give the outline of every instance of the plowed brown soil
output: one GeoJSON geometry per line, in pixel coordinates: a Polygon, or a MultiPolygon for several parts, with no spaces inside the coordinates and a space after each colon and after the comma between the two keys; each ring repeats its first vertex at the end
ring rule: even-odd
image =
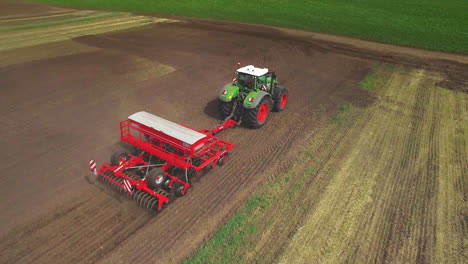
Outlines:
{"type": "MultiPolygon", "coordinates": [[[[34,55],[47,49],[48,44],[3,51],[0,55],[9,58],[8,63],[0,64],[0,146],[2,150],[0,157],[1,228],[0,251],[1,263],[68,263],[101,261],[110,263],[177,262],[190,254],[205,239],[268,177],[287,168],[294,159],[301,144],[334,115],[342,103],[350,103],[361,108],[372,104],[372,96],[357,88],[359,81],[365,77],[377,61],[390,59],[384,55],[350,46],[344,46],[292,35],[272,28],[228,23],[187,20],[178,23],[154,24],[137,30],[79,37],[59,43],[81,48],[72,52],[61,49],[48,57],[34,55]],[[121,199],[98,184],[88,184],[88,159],[96,159],[99,165],[107,161],[114,144],[119,140],[119,122],[134,112],[144,110],[173,121],[199,129],[211,127],[219,123],[216,106],[216,96],[219,88],[232,78],[237,61],[269,68],[276,71],[280,79],[290,92],[288,109],[280,113],[272,113],[267,125],[259,130],[239,128],[223,132],[219,137],[237,144],[225,167],[215,168],[195,182],[189,194],[155,216],[137,208],[135,204],[121,199]],[[16,64],[11,59],[17,54],[22,59],[16,64]]],[[[448,64],[455,74],[466,70],[466,65],[449,61],[423,60],[433,70],[446,70],[448,64]]],[[[423,63],[406,57],[405,63],[423,63]]],[[[461,83],[466,82],[466,75],[462,74],[461,83]]],[[[0,14],[9,20],[12,15],[0,14]]],[[[42,6],[45,15],[50,10],[42,6]]]]}

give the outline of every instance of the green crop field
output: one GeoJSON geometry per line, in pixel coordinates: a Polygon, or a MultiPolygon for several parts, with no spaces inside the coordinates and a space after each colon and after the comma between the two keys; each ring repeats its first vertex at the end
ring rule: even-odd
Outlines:
{"type": "Polygon", "coordinates": [[[31,1],[82,7],[144,12],[237,21],[273,25],[348,36],[379,42],[449,52],[468,54],[468,20],[466,15],[468,11],[468,0],[395,0],[391,1],[383,0],[356,0],[352,1],[342,0],[319,0],[315,1],[293,0],[259,0],[255,1],[243,0],[149,0],[51,0],[29,0],[31,1]]]}

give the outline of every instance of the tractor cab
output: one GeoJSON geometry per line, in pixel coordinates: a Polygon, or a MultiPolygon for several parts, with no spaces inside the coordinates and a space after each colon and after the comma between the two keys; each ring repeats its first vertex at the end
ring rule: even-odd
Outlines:
{"type": "Polygon", "coordinates": [[[267,68],[258,68],[250,65],[238,69],[236,72],[237,77],[234,80],[241,89],[245,89],[250,90],[255,89],[267,91],[271,91],[274,85],[274,81],[276,77],[275,72],[269,72],[267,68]]]}

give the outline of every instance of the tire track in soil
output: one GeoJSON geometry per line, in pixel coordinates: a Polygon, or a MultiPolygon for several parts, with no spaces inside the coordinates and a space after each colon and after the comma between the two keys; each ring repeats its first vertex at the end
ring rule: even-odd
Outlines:
{"type": "MultiPolygon", "coordinates": [[[[382,238],[385,234],[386,227],[387,228],[385,220],[378,216],[384,215],[380,211],[390,207],[390,211],[392,206],[388,204],[391,200],[386,198],[393,192],[393,187],[396,186],[398,179],[390,180],[387,178],[379,180],[382,186],[377,189],[381,190],[382,196],[376,195],[376,200],[383,200],[381,208],[378,207],[373,209],[373,215],[380,218],[380,220],[374,220],[377,222],[383,224],[377,225],[375,233],[376,233],[375,240],[370,245],[378,245],[377,248],[382,249],[383,244],[386,240],[382,238]]],[[[403,96],[404,98],[404,93],[398,94],[396,90],[391,88],[392,82],[397,81],[396,79],[390,79],[386,86],[387,93],[398,102],[404,101],[403,96]]],[[[396,154],[386,167],[385,171],[389,174],[398,169],[398,164],[401,164],[401,161],[398,157],[403,154],[396,154]]],[[[404,118],[400,118],[398,123],[401,123],[400,128],[406,128],[410,122],[411,118],[408,119],[404,118]]],[[[378,261],[375,259],[381,254],[381,250],[375,250],[370,247],[369,251],[376,252],[372,254],[374,261],[378,261]]],[[[396,141],[394,146],[399,146],[399,150],[403,153],[405,149],[407,144],[405,143],[398,145],[396,141]]],[[[404,86],[409,87],[411,84],[407,81],[401,85],[404,86]]],[[[419,111],[421,108],[413,107],[413,111],[419,111]]],[[[410,114],[408,116],[412,117],[413,120],[417,114],[410,114]]],[[[408,141],[405,136],[404,142],[408,141]]],[[[397,105],[401,105],[404,103],[398,103],[397,105]]],[[[396,74],[392,77],[395,78],[396,74]]],[[[396,171],[395,174],[399,174],[396,171]]]]}
{"type": "Polygon", "coordinates": [[[120,208],[113,198],[98,192],[70,210],[66,209],[62,214],[56,215],[37,226],[32,226],[26,232],[22,230],[14,236],[2,241],[2,253],[5,263],[38,263],[51,262],[60,263],[72,261],[88,261],[95,255],[101,254],[102,249],[110,244],[119,243],[144,225],[151,219],[150,215],[137,209],[120,208]],[[28,246],[33,242],[44,242],[48,242],[35,247],[28,246]],[[93,236],[93,240],[88,239],[93,236]]]}
{"type": "MultiPolygon", "coordinates": [[[[371,208],[369,215],[360,225],[357,229],[363,231],[355,235],[354,241],[368,241],[368,243],[364,243],[359,245],[353,245],[356,249],[350,257],[345,261],[352,262],[371,262],[370,260],[374,259],[377,251],[379,251],[371,247],[378,245],[373,241],[376,237],[372,235],[373,224],[372,223],[376,221],[377,214],[374,209],[371,208]],[[358,258],[358,255],[362,257],[358,258]]],[[[392,159],[394,155],[392,152],[385,152],[386,155],[382,157],[380,163],[385,163],[378,172],[383,174],[388,173],[393,165],[393,163],[387,161],[392,159]]],[[[398,140],[399,133],[394,132],[387,141],[391,143],[386,145],[398,146],[394,144],[399,141],[398,140]]],[[[398,118],[396,124],[392,123],[398,128],[402,127],[401,123],[405,122],[405,119],[401,118],[398,118]]],[[[391,120],[395,117],[395,113],[392,113],[389,118],[391,120]]],[[[377,166],[381,164],[376,164],[377,166]]]]}
{"type": "Polygon", "coordinates": [[[378,222],[386,223],[382,228],[382,233],[378,236],[380,241],[378,242],[380,250],[376,260],[387,263],[399,258],[404,246],[404,242],[410,237],[412,212],[414,212],[416,206],[420,203],[419,196],[415,195],[419,181],[424,180],[424,178],[419,176],[423,173],[418,166],[422,157],[420,153],[423,147],[422,145],[425,138],[422,138],[424,127],[424,120],[427,115],[425,106],[429,103],[428,82],[424,80],[419,80],[423,83],[418,84],[417,91],[415,98],[417,112],[410,116],[410,128],[403,148],[402,158],[395,156],[398,160],[390,163],[395,164],[399,164],[399,166],[394,168],[394,173],[391,173],[396,177],[391,177],[391,181],[384,181],[383,190],[387,190],[384,197],[386,201],[382,207],[383,211],[383,218],[378,222]],[[395,189],[395,186],[402,186],[402,188],[395,189]]]}
{"type": "MultiPolygon", "coordinates": [[[[431,127],[426,128],[429,130],[427,151],[428,157],[425,170],[420,173],[421,174],[420,179],[422,180],[426,179],[426,182],[416,183],[416,186],[421,186],[421,195],[418,194],[417,197],[431,197],[421,202],[416,203],[415,205],[420,207],[415,213],[420,219],[423,225],[419,225],[420,233],[416,234],[415,243],[419,246],[415,259],[417,263],[428,263],[434,261],[434,257],[430,253],[435,251],[435,231],[436,216],[431,212],[435,211],[437,204],[437,198],[433,198],[433,194],[438,192],[438,187],[437,178],[439,174],[439,147],[440,115],[441,110],[437,90],[432,87],[433,82],[432,81],[427,85],[426,89],[428,89],[431,103],[426,106],[428,109],[433,109],[431,113],[428,113],[431,117],[429,122],[431,127]]],[[[428,123],[427,119],[421,119],[420,122],[428,123]]]]}
{"type": "Polygon", "coordinates": [[[468,182],[466,179],[466,173],[468,166],[468,158],[467,135],[468,127],[467,123],[468,119],[468,101],[465,95],[466,94],[458,93],[454,95],[455,99],[455,106],[453,112],[456,120],[460,120],[453,130],[453,143],[449,145],[453,146],[453,150],[449,154],[449,161],[453,162],[454,166],[453,171],[456,172],[449,176],[453,179],[447,180],[449,185],[450,183],[453,192],[456,193],[457,201],[454,202],[458,203],[446,217],[452,217],[446,220],[451,222],[451,225],[447,224],[453,233],[448,238],[454,238],[450,241],[455,246],[444,249],[447,259],[453,259],[454,262],[459,259],[463,260],[468,258],[468,245],[467,241],[468,227],[468,208],[467,204],[468,198],[468,182]],[[457,248],[462,249],[462,253],[456,251],[457,248]]]}
{"type": "MultiPolygon", "coordinates": [[[[374,194],[376,202],[373,208],[370,208],[369,216],[365,219],[357,229],[363,231],[356,235],[355,241],[367,241],[367,243],[363,243],[359,245],[355,245],[356,249],[353,255],[346,261],[355,262],[375,262],[381,248],[380,241],[380,235],[381,231],[380,224],[384,220],[378,220],[383,201],[379,201],[379,193],[385,193],[386,188],[382,187],[376,186],[378,193],[374,194]],[[357,259],[358,255],[361,258],[357,259]]],[[[396,78],[398,74],[394,73],[389,76],[384,86],[379,88],[379,91],[385,91],[385,96],[379,96],[380,100],[377,106],[380,110],[384,111],[384,115],[389,115],[389,120],[396,120],[393,124],[398,130],[407,129],[407,119],[410,114],[405,114],[403,118],[398,118],[403,113],[409,109],[413,110],[416,108],[406,104],[399,100],[399,94],[392,93],[395,89],[391,88],[392,83],[398,81],[396,78]],[[392,106],[391,110],[381,106],[383,103],[387,104],[391,103],[392,106]],[[402,107],[405,111],[395,111],[393,107],[402,107]]],[[[399,156],[400,144],[401,140],[400,136],[401,132],[396,131],[388,140],[389,144],[382,146],[392,146],[395,150],[386,152],[387,156],[381,159],[384,164],[378,173],[389,176],[397,163],[394,158],[399,156]],[[396,154],[392,152],[397,152],[396,154]]],[[[377,185],[382,184],[382,182],[389,181],[385,175],[385,179],[377,179],[377,185]]],[[[404,83],[399,86],[408,86],[408,83],[404,83]]],[[[383,194],[380,196],[384,197],[388,194],[383,194]]],[[[393,190],[389,188],[389,193],[393,190]]]]}

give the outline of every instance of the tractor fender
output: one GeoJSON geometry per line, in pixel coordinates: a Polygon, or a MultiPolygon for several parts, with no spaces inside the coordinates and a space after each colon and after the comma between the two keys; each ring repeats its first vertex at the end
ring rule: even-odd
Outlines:
{"type": "Polygon", "coordinates": [[[271,95],[268,93],[262,90],[258,91],[258,90],[256,91],[252,91],[248,94],[244,100],[243,104],[244,108],[252,109],[255,108],[264,97],[267,96],[271,98],[271,95]],[[254,98],[252,102],[248,101],[252,99],[249,98],[254,98]]]}
{"type": "Polygon", "coordinates": [[[224,86],[221,89],[218,96],[219,100],[226,102],[230,102],[235,98],[238,96],[239,88],[237,85],[233,85],[232,83],[229,83],[224,86]]]}

